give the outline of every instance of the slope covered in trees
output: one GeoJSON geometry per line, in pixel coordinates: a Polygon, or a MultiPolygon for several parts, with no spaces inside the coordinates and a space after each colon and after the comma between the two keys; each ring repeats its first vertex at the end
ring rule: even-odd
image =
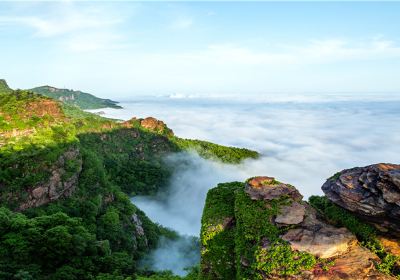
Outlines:
{"type": "MultiPolygon", "coordinates": [[[[5,91],[0,92],[0,204],[0,279],[129,279],[138,273],[137,263],[143,255],[156,246],[160,236],[173,239],[178,237],[176,233],[152,222],[147,216],[130,202],[128,194],[152,194],[164,187],[174,169],[163,161],[164,155],[189,149],[177,144],[178,139],[161,121],[135,119],[122,123],[85,112],[73,106],[27,91],[5,91]]],[[[203,153],[227,162],[229,158],[223,157],[205,145],[203,153]]],[[[168,279],[168,274],[143,275],[141,279],[168,279]]],[[[231,162],[238,162],[238,155],[233,148],[231,162]]],[[[241,161],[255,152],[250,151],[239,155],[241,161]]],[[[220,147],[228,151],[232,148],[220,147]]]]}
{"type": "Polygon", "coordinates": [[[105,99],[99,98],[91,94],[80,91],[78,91],[67,89],[61,89],[49,86],[40,86],[42,87],[31,88],[30,91],[49,97],[59,100],[67,104],[77,106],[82,109],[96,109],[109,107],[110,108],[122,108],[118,105],[118,102],[109,99],[105,99]]]}

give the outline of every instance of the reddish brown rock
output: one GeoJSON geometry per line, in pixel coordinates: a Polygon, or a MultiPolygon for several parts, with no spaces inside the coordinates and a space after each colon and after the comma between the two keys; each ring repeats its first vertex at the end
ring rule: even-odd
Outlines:
{"type": "Polygon", "coordinates": [[[327,197],[334,203],[354,213],[368,222],[376,226],[378,230],[395,235],[400,236],[400,165],[392,164],[385,164],[381,163],[363,167],[358,167],[342,171],[326,181],[322,188],[327,197]]]}
{"type": "Polygon", "coordinates": [[[388,237],[378,236],[378,239],[382,245],[384,247],[385,251],[397,256],[400,256],[400,240],[393,238],[388,237]]]}
{"type": "Polygon", "coordinates": [[[162,121],[156,119],[152,117],[147,117],[147,118],[140,120],[140,125],[145,128],[151,131],[153,131],[159,133],[167,134],[172,136],[173,134],[172,130],[168,128],[166,124],[162,121]]]}
{"type": "Polygon", "coordinates": [[[272,177],[268,177],[262,176],[264,177],[256,177],[252,178],[247,181],[246,189],[245,190],[253,200],[270,200],[280,198],[284,196],[292,199],[295,201],[301,201],[302,196],[295,187],[291,186],[292,185],[282,183],[277,181],[272,177]]]}

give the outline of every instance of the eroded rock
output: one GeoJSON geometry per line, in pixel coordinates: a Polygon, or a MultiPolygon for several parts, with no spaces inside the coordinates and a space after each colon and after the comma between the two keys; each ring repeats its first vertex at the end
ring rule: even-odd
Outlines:
{"type": "Polygon", "coordinates": [[[272,177],[261,176],[259,177],[255,177],[248,180],[245,192],[248,193],[253,200],[269,200],[276,199],[284,197],[290,198],[296,201],[300,201],[303,197],[298,191],[297,189],[290,185],[282,183],[277,181],[272,177]]]}
{"type": "Polygon", "coordinates": [[[341,171],[326,181],[322,188],[327,197],[334,203],[354,213],[368,222],[374,225],[378,230],[400,236],[400,165],[380,163],[364,167],[358,167],[341,171]]]}

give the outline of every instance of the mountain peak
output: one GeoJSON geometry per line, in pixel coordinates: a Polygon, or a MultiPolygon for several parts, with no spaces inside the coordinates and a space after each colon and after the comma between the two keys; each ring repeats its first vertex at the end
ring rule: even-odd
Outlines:
{"type": "Polygon", "coordinates": [[[0,93],[5,92],[11,92],[12,90],[8,85],[5,79],[0,79],[0,93]]]}

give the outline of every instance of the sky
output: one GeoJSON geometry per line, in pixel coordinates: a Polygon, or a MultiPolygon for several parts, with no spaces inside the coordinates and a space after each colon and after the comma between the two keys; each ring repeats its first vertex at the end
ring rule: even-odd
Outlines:
{"type": "Polygon", "coordinates": [[[400,92],[400,80],[398,76],[400,68],[400,2],[171,2],[75,2],[71,1],[53,2],[2,2],[0,8],[0,77],[6,79],[13,88],[28,88],[46,84],[80,90],[115,99],[127,99],[137,95],[172,94],[249,94],[305,92],[319,93],[334,92],[400,92]]]}

